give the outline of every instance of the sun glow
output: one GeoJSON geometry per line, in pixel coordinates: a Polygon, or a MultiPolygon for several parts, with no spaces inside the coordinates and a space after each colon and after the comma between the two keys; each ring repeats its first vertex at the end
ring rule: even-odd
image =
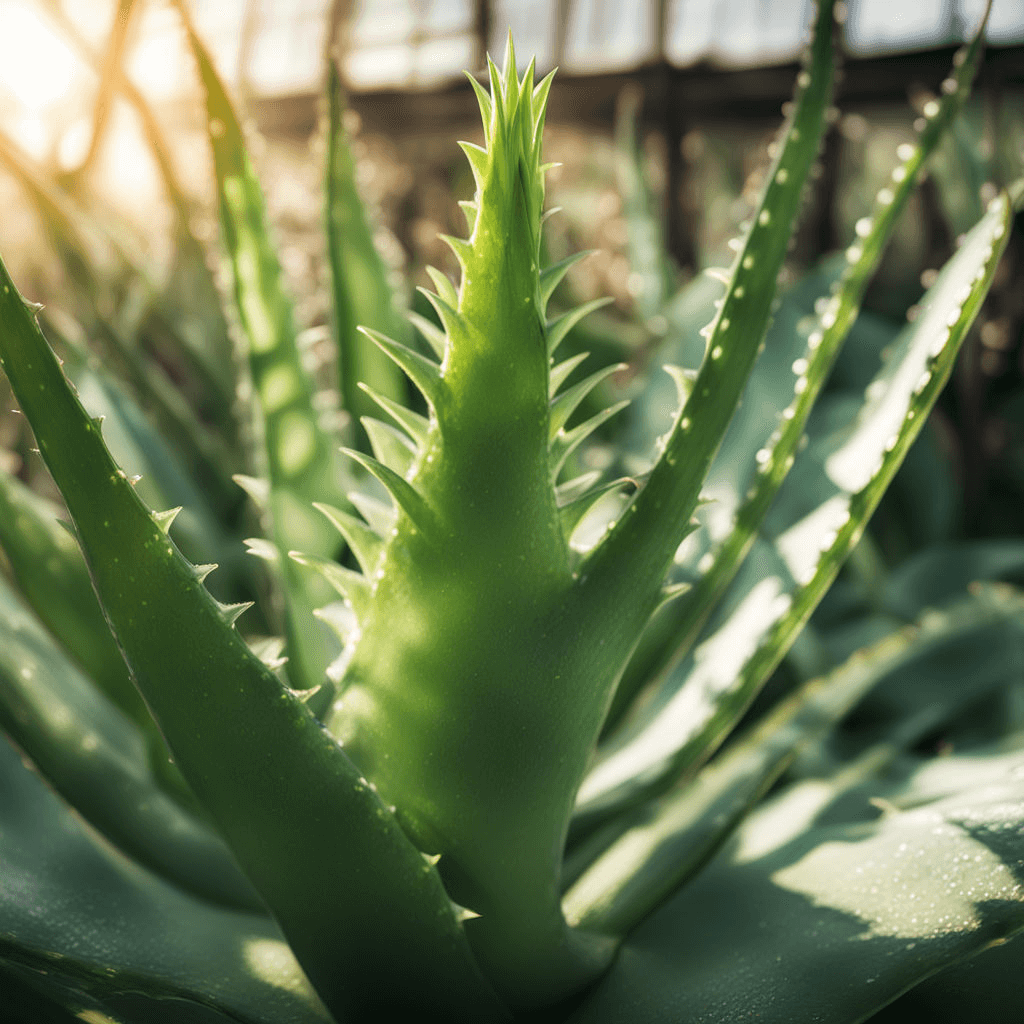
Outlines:
{"type": "Polygon", "coordinates": [[[22,113],[39,115],[66,95],[75,77],[77,58],[39,14],[29,6],[15,2],[4,11],[4,30],[0,35],[0,94],[6,93],[14,97],[23,109],[22,113]]]}

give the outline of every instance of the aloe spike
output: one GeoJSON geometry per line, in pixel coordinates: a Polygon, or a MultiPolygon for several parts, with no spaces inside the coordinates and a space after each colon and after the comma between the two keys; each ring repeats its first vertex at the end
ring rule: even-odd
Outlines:
{"type": "Polygon", "coordinates": [[[364,385],[360,385],[363,389],[383,411],[387,413],[410,437],[418,448],[424,448],[429,427],[429,422],[426,418],[411,410],[380,395],[364,385]]]}
{"type": "Polygon", "coordinates": [[[177,506],[165,511],[155,511],[150,514],[153,520],[165,535],[169,535],[171,527],[182,510],[182,506],[177,506]]]}
{"type": "Polygon", "coordinates": [[[383,542],[380,536],[370,529],[365,522],[340,509],[321,503],[316,503],[315,507],[320,511],[343,536],[359,563],[364,573],[368,576],[374,572],[383,549],[383,542]]]}
{"type": "Polygon", "coordinates": [[[628,478],[623,478],[608,482],[597,488],[589,489],[584,493],[575,498],[560,505],[560,516],[565,534],[568,538],[597,501],[606,495],[617,491],[621,491],[630,486],[635,486],[636,482],[628,478]]]}
{"type": "Polygon", "coordinates": [[[401,344],[373,330],[362,327],[358,329],[377,345],[409,378],[436,410],[439,404],[443,405],[441,374],[438,364],[401,344]]]}
{"type": "MultiPolygon", "coordinates": [[[[458,305],[458,295],[454,285],[447,275],[437,268],[427,265],[426,271],[432,282],[436,291],[436,297],[440,298],[453,309],[458,305]]],[[[434,303],[428,290],[420,288],[419,291],[434,303]]]]}
{"type": "MultiPolygon", "coordinates": [[[[572,254],[542,270],[540,276],[541,309],[545,310],[554,291],[565,277],[570,268],[593,254],[593,250],[583,250],[572,254]]],[[[604,302],[610,301],[604,298],[604,302]]]]}
{"type": "MultiPolygon", "coordinates": [[[[192,564],[192,569],[195,579],[200,583],[204,583],[211,573],[219,567],[216,563],[192,564]]],[[[269,542],[264,541],[262,537],[258,539],[265,544],[269,544],[269,542]]]]}
{"type": "MultiPolygon", "coordinates": [[[[421,287],[417,289],[431,304],[438,316],[449,339],[456,334],[461,334],[465,332],[465,326],[461,316],[457,309],[458,298],[451,283],[439,270],[433,275],[438,286],[437,294],[421,287]],[[442,280],[447,282],[446,289],[439,286],[442,280]]],[[[427,267],[428,274],[433,268],[427,267]]]]}
{"type": "Polygon", "coordinates": [[[628,400],[622,400],[604,409],[577,426],[567,431],[563,429],[556,434],[551,443],[551,465],[552,479],[557,479],[569,455],[595,430],[605,422],[629,405],[628,400]]]}
{"type": "Polygon", "coordinates": [[[361,421],[370,439],[373,454],[377,460],[400,476],[405,477],[412,465],[416,455],[415,447],[405,433],[381,421],[368,417],[363,417],[361,421]]]}
{"type": "Polygon", "coordinates": [[[583,352],[552,366],[550,372],[550,395],[552,399],[567,379],[577,367],[589,357],[590,352],[583,352]]]}
{"type": "Polygon", "coordinates": [[[549,355],[553,354],[572,328],[585,317],[596,310],[609,304],[613,300],[608,297],[602,297],[582,304],[547,322],[546,331],[549,355]]]}
{"type": "Polygon", "coordinates": [[[464,268],[467,260],[471,259],[472,251],[472,247],[468,241],[449,235],[438,235],[439,240],[447,244],[455,256],[460,266],[464,268]]]}
{"type": "Polygon", "coordinates": [[[377,460],[355,450],[342,448],[342,453],[357,462],[370,473],[385,487],[397,506],[419,529],[429,532],[433,530],[433,514],[416,488],[397,473],[377,460]]]}
{"type": "Polygon", "coordinates": [[[438,360],[443,360],[445,354],[446,336],[444,330],[425,317],[415,312],[408,313],[408,319],[419,332],[427,341],[438,360]]]}
{"type": "Polygon", "coordinates": [[[461,200],[458,203],[466,218],[467,226],[467,232],[471,235],[475,226],[475,222],[478,209],[477,204],[472,201],[461,200]]]}
{"type": "MultiPolygon", "coordinates": [[[[280,562],[281,551],[276,545],[262,537],[252,537],[243,539],[247,554],[265,561],[274,566],[278,566],[280,562]]],[[[217,567],[212,565],[194,566],[199,581],[203,582],[210,571],[217,567]]]]}
{"type": "Polygon", "coordinates": [[[369,579],[364,575],[345,568],[332,560],[319,558],[294,551],[289,553],[289,557],[299,564],[316,570],[351,606],[357,617],[365,613],[371,598],[371,584],[369,579]]]}
{"type": "Polygon", "coordinates": [[[478,189],[486,179],[488,163],[488,155],[487,150],[473,143],[460,141],[459,145],[469,160],[478,189]]]}
{"type": "Polygon", "coordinates": [[[611,365],[595,372],[553,399],[551,409],[549,432],[552,439],[565,425],[573,413],[594,388],[609,376],[626,369],[628,364],[620,363],[611,365]]]}
{"type": "Polygon", "coordinates": [[[493,111],[490,97],[484,87],[480,84],[472,73],[466,71],[465,74],[471,85],[477,100],[481,115],[482,124],[486,144],[490,145],[490,139],[493,111]]]}
{"type": "Polygon", "coordinates": [[[916,146],[893,170],[890,181],[878,191],[872,214],[858,222],[856,239],[846,251],[846,268],[809,334],[806,354],[794,363],[794,395],[769,443],[758,454],[758,475],[736,513],[735,525],[724,543],[714,551],[712,565],[700,577],[689,596],[674,609],[671,628],[676,639],[659,664],[647,669],[669,672],[691,646],[710,609],[715,606],[752,544],[758,528],[788,471],[804,433],[807,420],[841,346],[855,320],[868,285],[880,261],[887,242],[916,185],[922,165],[930,157],[966,101],[980,59],[988,10],[962,61],[956,66],[935,109],[930,112],[916,146]]]}
{"type": "Polygon", "coordinates": [[[405,1005],[430,1006],[450,1016],[500,1016],[503,1012],[479,974],[436,872],[431,872],[382,802],[362,781],[361,774],[300,701],[295,700],[223,620],[216,602],[201,586],[112,461],[95,426],[77,401],[27,307],[0,263],[0,361],[78,529],[96,589],[139,688],[157,720],[182,771],[283,930],[302,965],[328,1006],[341,1017],[405,1005]],[[312,860],[358,870],[360,886],[349,885],[349,870],[318,874],[313,885],[304,866],[312,860]],[[130,557],[135,572],[124,572],[120,559],[130,557]]]}
{"type": "Polygon", "coordinates": [[[270,481],[265,478],[259,478],[241,474],[235,474],[232,479],[248,496],[260,511],[264,511],[269,507],[270,493],[270,481]]]}
{"type": "Polygon", "coordinates": [[[397,516],[397,510],[392,503],[381,501],[370,495],[354,490],[347,495],[348,499],[364,518],[373,532],[382,538],[388,536],[394,528],[397,516]]]}

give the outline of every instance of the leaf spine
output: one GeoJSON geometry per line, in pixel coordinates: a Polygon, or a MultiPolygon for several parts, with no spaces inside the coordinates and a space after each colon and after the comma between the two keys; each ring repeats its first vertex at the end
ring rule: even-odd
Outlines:
{"type": "Polygon", "coordinates": [[[422,448],[426,441],[429,425],[429,421],[424,417],[389,398],[380,394],[364,383],[360,382],[359,387],[384,411],[411,437],[418,447],[422,448]]]}
{"type": "Polygon", "coordinates": [[[425,531],[431,530],[433,523],[433,517],[424,499],[411,483],[377,460],[358,451],[342,447],[341,452],[361,465],[376,478],[386,489],[399,509],[404,512],[415,525],[425,531]]]}
{"type": "Polygon", "coordinates": [[[150,513],[151,519],[164,535],[168,535],[171,527],[177,516],[182,510],[182,506],[178,506],[164,511],[154,511],[150,513]]]}
{"type": "Polygon", "coordinates": [[[314,502],[313,507],[327,518],[345,540],[365,574],[369,574],[373,572],[384,548],[383,540],[367,523],[340,509],[325,503],[314,502]]]}
{"type": "Polygon", "coordinates": [[[372,586],[367,577],[344,567],[333,561],[297,551],[288,551],[289,558],[299,564],[317,571],[351,606],[357,617],[362,617],[369,605],[372,595],[372,586]]]}
{"type": "Polygon", "coordinates": [[[429,402],[436,407],[440,394],[442,383],[441,372],[438,364],[400,343],[375,330],[361,326],[357,329],[373,342],[401,368],[429,402]]]}
{"type": "Polygon", "coordinates": [[[596,310],[612,302],[612,296],[595,299],[574,308],[546,323],[546,336],[549,356],[553,354],[571,329],[585,317],[596,310]]]}

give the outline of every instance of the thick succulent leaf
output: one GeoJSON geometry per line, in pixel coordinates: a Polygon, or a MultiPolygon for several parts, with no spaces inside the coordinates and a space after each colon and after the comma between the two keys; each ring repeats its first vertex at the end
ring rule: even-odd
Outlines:
{"type": "MultiPolygon", "coordinates": [[[[594,929],[624,934],[705,864],[764,792],[771,786],[801,749],[820,741],[852,707],[879,684],[908,684],[919,698],[905,720],[890,728],[885,737],[890,759],[986,692],[1019,672],[1024,656],[1024,602],[1010,591],[984,590],[944,612],[926,615],[919,626],[894,633],[871,648],[859,651],[839,669],[806,685],[729,746],[691,782],[607,824],[607,847],[566,894],[565,905],[569,921],[594,929]],[[967,680],[962,677],[964,665],[972,666],[967,680]]],[[[592,849],[603,839],[600,833],[584,845],[592,849]]]]}
{"type": "Polygon", "coordinates": [[[600,721],[592,675],[603,668],[577,656],[580,641],[559,607],[572,587],[571,553],[563,533],[549,464],[550,361],[545,340],[540,238],[545,176],[538,149],[541,110],[533,107],[532,69],[519,81],[511,52],[504,72],[493,71],[488,150],[468,150],[479,183],[472,239],[454,245],[463,270],[458,290],[436,273],[432,302],[445,329],[445,357],[440,365],[380,339],[422,387],[432,406],[422,451],[406,479],[376,461],[353,453],[389,492],[399,509],[391,524],[360,505],[368,522],[385,541],[340,694],[326,720],[423,850],[440,855],[439,868],[454,901],[476,913],[465,930],[488,976],[507,999],[522,1008],[548,1005],[588,984],[614,953],[611,941],[568,931],[561,914],[558,881],[561,842],[572,799],[600,721]],[[541,664],[564,665],[559,687],[551,687],[541,664]],[[539,637],[538,616],[563,620],[539,637]]]}
{"type": "Polygon", "coordinates": [[[65,371],[76,387],[79,398],[90,414],[102,420],[105,440],[115,459],[129,477],[135,480],[135,486],[142,500],[152,508],[182,508],[175,520],[175,540],[192,562],[217,563],[221,570],[218,586],[227,596],[247,568],[239,542],[229,538],[204,493],[190,476],[176,454],[134,401],[97,361],[76,353],[65,359],[65,371]]]}
{"type": "Polygon", "coordinates": [[[28,489],[16,479],[0,471],[0,547],[4,551],[13,578],[26,601],[96,687],[139,728],[148,748],[151,771],[169,794],[191,808],[195,801],[168,754],[165,742],[135,686],[94,593],[85,561],[72,534],[58,518],[64,512],[28,489]]]}
{"type": "Polygon", "coordinates": [[[172,801],[158,786],[150,767],[146,736],[96,691],[46,634],[45,630],[0,579],[0,724],[31,759],[48,782],[91,824],[125,854],[160,875],[211,902],[259,912],[263,906],[218,836],[172,801]]]}
{"type": "Polygon", "coordinates": [[[721,308],[709,328],[708,351],[688,399],[679,412],[652,473],[607,536],[590,555],[580,573],[581,604],[603,609],[609,604],[607,594],[617,595],[614,627],[597,614],[602,637],[612,629],[630,634],[630,649],[654,609],[657,593],[680,543],[688,532],[705,476],[727,430],[753,366],[768,323],[781,269],[806,178],[816,157],[831,96],[834,65],[832,41],[834,3],[822,0],[817,13],[807,66],[798,79],[794,109],[751,226],[741,246],[721,308]],[[650,602],[637,598],[649,590],[650,602]]]}
{"type": "MultiPolygon", "coordinates": [[[[323,427],[313,401],[313,387],[300,357],[291,302],[284,292],[281,269],[270,238],[262,192],[244,144],[239,121],[207,51],[190,26],[189,38],[205,91],[209,141],[213,150],[224,244],[232,265],[236,305],[246,343],[254,391],[261,414],[265,459],[270,485],[271,537],[282,551],[297,549],[328,558],[338,551],[338,536],[311,507],[314,500],[345,506],[335,440],[323,427]]],[[[317,575],[303,572],[293,561],[281,560],[281,579],[286,597],[290,676],[296,687],[306,689],[323,683],[327,667],[339,653],[335,636],[312,615],[313,610],[330,600],[317,575]]]]}
{"type": "Polygon", "coordinates": [[[356,186],[355,168],[343,122],[343,100],[340,78],[334,60],[328,62],[327,160],[325,198],[325,221],[334,297],[333,315],[343,406],[356,420],[374,411],[371,400],[357,387],[361,382],[392,401],[404,402],[407,398],[404,380],[392,362],[356,328],[363,325],[408,345],[410,333],[409,325],[396,306],[388,272],[374,244],[366,214],[356,186]]]}
{"type": "Polygon", "coordinates": [[[113,1013],[119,1021],[122,1005],[128,1022],[197,1020],[241,1024],[328,1024],[332,1019],[314,993],[276,927],[266,917],[218,908],[188,895],[123,857],[89,828],[24,762],[4,736],[0,736],[0,785],[4,794],[0,832],[0,915],[4,922],[0,945],[0,963],[73,1012],[83,1009],[113,1013]]]}
{"type": "MultiPolygon", "coordinates": [[[[749,451],[739,468],[748,479],[745,492],[735,507],[716,510],[715,517],[728,524],[726,536],[716,542],[690,592],[666,616],[660,628],[675,633],[675,646],[669,658],[678,662],[692,644],[709,613],[724,592],[754,542],[757,531],[794,460],[815,401],[856,318],[867,286],[879,263],[887,241],[909,199],[921,167],[935,149],[965,101],[980,58],[984,23],[956,68],[940,103],[931,105],[918,144],[901,153],[890,184],[879,191],[872,215],[856,223],[857,240],[846,250],[844,270],[831,286],[831,298],[820,298],[815,306],[817,320],[805,336],[805,349],[790,360],[790,353],[765,351],[760,361],[763,377],[790,366],[789,386],[764,391],[777,401],[779,392],[790,392],[784,408],[768,409],[761,422],[777,422],[772,435],[761,441],[752,459],[749,451]]],[[[740,425],[731,425],[727,441],[750,433],[752,411],[745,401],[740,425]]],[[[709,483],[720,485],[712,466],[709,483]]],[[[800,338],[796,323],[789,337],[800,338]]],[[[720,455],[733,454],[724,447],[720,455]]]]}
{"type": "Polygon", "coordinates": [[[691,752],[675,763],[678,770],[692,758],[705,759],[735,724],[828,588],[863,529],[949,375],[959,347],[986,294],[1008,236],[1010,206],[1003,195],[968,236],[959,252],[949,261],[923,303],[921,316],[907,327],[868,391],[868,399],[854,421],[835,435],[828,453],[815,453],[830,493],[807,515],[774,539],[774,551],[765,551],[759,565],[748,560],[736,582],[733,609],[677,670],[668,676],[650,707],[657,709],[627,725],[581,786],[578,810],[610,800],[611,794],[636,776],[658,775],[672,749],[691,752]]]}
{"type": "Polygon", "coordinates": [[[63,375],[57,361],[4,269],[0,284],[0,360],[74,520],[98,594],[135,679],[185,777],[276,919],[324,1001],[341,1015],[388,1003],[460,1014],[500,1013],[478,971],[436,872],[405,837],[394,816],[304,704],[287,691],[230,626],[236,614],[210,597],[116,466],[63,375]],[[309,876],[309,863],[332,864],[332,871],[309,876]]]}
{"type": "Polygon", "coordinates": [[[857,1023],[926,977],[1024,929],[1024,789],[1018,777],[915,810],[849,826],[793,826],[793,840],[760,856],[742,858],[744,842],[759,846],[758,829],[775,829],[771,805],[749,819],[739,833],[738,848],[726,852],[628,937],[612,970],[570,1019],[574,1024],[698,1019],[723,1023],[745,1018],[789,1024],[827,1020],[836,1024],[857,1023]]]}
{"type": "Polygon", "coordinates": [[[52,633],[99,688],[120,710],[139,725],[151,718],[132,681],[95,596],[84,560],[73,535],[60,524],[61,509],[32,491],[17,479],[0,470],[0,545],[3,549],[13,578],[25,599],[52,633]]]}

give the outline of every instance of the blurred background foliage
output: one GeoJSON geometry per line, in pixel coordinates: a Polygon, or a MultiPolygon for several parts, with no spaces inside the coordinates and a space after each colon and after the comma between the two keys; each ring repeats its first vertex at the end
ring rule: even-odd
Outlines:
{"type": "MultiPolygon", "coordinates": [[[[458,203],[473,187],[454,139],[479,139],[474,103],[460,69],[479,67],[511,26],[522,53],[536,53],[540,67],[560,66],[548,121],[549,202],[563,211],[549,222],[548,247],[555,258],[580,247],[597,250],[569,278],[576,300],[612,295],[615,304],[593,319],[586,347],[632,366],[612,384],[625,389],[673,332],[671,297],[701,270],[730,262],[728,243],[751,207],[801,47],[807,0],[656,0],[623,6],[602,0],[221,0],[192,5],[197,26],[245,102],[285,268],[303,328],[324,329],[329,307],[321,206],[324,53],[336,52],[350,101],[344,120],[352,140],[356,179],[375,225],[374,242],[409,302],[431,263],[455,275],[454,259],[436,235],[461,231],[458,203]]],[[[216,308],[191,266],[216,235],[216,221],[197,85],[176,14],[164,0],[5,0],[0,45],[0,247],[29,295],[82,322],[80,302],[68,287],[68,246],[84,246],[107,305],[117,304],[130,321],[144,305],[134,271],[141,267],[181,315],[185,295],[207,311],[216,308]],[[77,227],[73,243],[54,226],[54,202],[77,227]],[[65,250],[62,261],[39,245],[43,237],[65,250]]],[[[1020,289],[997,288],[937,416],[875,524],[880,557],[891,564],[935,540],[1019,533],[1024,481],[1020,289]]],[[[913,122],[946,71],[954,46],[977,20],[982,3],[966,0],[907,3],[853,0],[844,23],[845,72],[836,98],[841,108],[822,154],[814,203],[807,208],[789,269],[794,280],[851,237],[902,144],[914,141],[913,122]]],[[[969,109],[908,210],[866,305],[885,324],[915,300],[996,189],[1020,174],[1024,119],[1024,8],[1011,0],[995,2],[987,60],[969,109]]],[[[144,346],[176,383],[187,375],[148,318],[144,346]]],[[[0,417],[2,447],[25,449],[18,422],[0,417]]],[[[1021,253],[1013,252],[1000,272],[1010,280],[1021,253]]],[[[198,308],[192,334],[206,331],[198,308]]]]}

